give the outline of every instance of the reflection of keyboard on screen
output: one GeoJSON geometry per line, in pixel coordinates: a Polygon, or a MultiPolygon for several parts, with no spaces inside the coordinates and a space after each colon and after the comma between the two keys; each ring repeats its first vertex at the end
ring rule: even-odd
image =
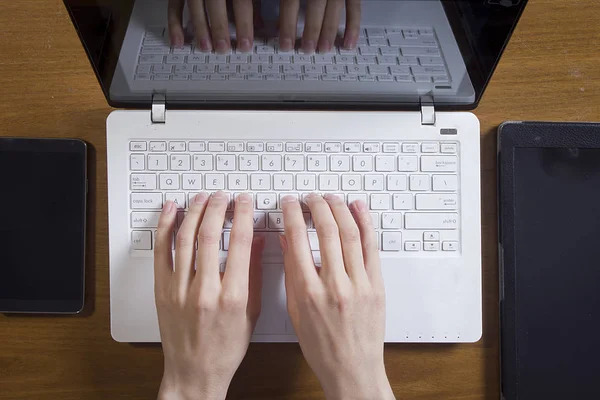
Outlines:
{"type": "MultiPolygon", "coordinates": [[[[378,235],[380,250],[388,254],[450,254],[459,250],[459,145],[455,142],[360,142],[355,140],[346,142],[308,141],[246,141],[149,140],[137,139],[129,143],[130,187],[130,228],[132,250],[151,252],[161,208],[166,200],[172,200],[180,207],[179,225],[183,219],[184,212],[198,192],[224,190],[231,196],[244,192],[252,193],[255,204],[254,228],[267,238],[266,255],[280,254],[278,236],[283,229],[283,215],[281,209],[281,199],[287,195],[297,196],[301,201],[311,192],[335,194],[349,204],[359,199],[367,203],[378,235]]],[[[233,212],[227,213],[221,245],[222,252],[228,251],[233,212]]],[[[307,209],[305,215],[312,251],[319,252],[319,243],[307,209]]]]}
{"type": "Polygon", "coordinates": [[[347,50],[337,47],[331,53],[307,55],[298,50],[284,52],[278,48],[277,39],[256,39],[251,53],[239,53],[234,50],[231,54],[223,55],[203,52],[192,43],[179,48],[172,48],[168,43],[167,30],[163,28],[151,28],[146,31],[141,48],[135,77],[137,81],[271,81],[381,82],[394,82],[402,84],[450,84],[450,76],[433,28],[368,28],[362,29],[356,50],[347,50]]]}

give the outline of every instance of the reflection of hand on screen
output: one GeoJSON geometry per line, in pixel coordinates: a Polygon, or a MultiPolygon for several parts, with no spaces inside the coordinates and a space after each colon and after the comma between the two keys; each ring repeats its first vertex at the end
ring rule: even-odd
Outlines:
{"type": "MultiPolygon", "coordinates": [[[[236,25],[237,45],[240,51],[251,51],[254,38],[254,26],[260,15],[261,0],[188,0],[188,4],[197,42],[202,50],[224,53],[231,49],[231,42],[228,24],[228,9],[233,10],[236,25]]],[[[343,40],[343,48],[355,48],[358,39],[361,15],[361,0],[307,0],[305,25],[302,37],[302,48],[307,53],[312,53],[316,50],[323,52],[330,51],[334,46],[344,5],[346,5],[346,28],[343,40]]],[[[280,0],[280,45],[283,50],[292,50],[295,42],[301,0],[280,0]]],[[[170,36],[174,47],[183,45],[185,37],[182,20],[183,11],[185,0],[169,0],[169,10],[168,15],[170,36]]]]}

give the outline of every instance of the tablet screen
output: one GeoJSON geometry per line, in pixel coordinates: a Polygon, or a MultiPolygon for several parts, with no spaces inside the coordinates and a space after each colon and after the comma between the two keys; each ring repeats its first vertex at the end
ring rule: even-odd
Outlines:
{"type": "Polygon", "coordinates": [[[517,363],[516,379],[519,399],[600,399],[598,379],[600,356],[600,149],[532,148],[514,148],[514,175],[515,305],[515,332],[517,363]]]}
{"type": "Polygon", "coordinates": [[[0,228],[0,311],[33,312],[77,312],[81,306],[83,299],[86,176],[85,161],[85,146],[69,146],[69,141],[58,141],[58,145],[49,141],[6,140],[0,144],[0,180],[4,189],[0,202],[2,217],[0,228]]]}

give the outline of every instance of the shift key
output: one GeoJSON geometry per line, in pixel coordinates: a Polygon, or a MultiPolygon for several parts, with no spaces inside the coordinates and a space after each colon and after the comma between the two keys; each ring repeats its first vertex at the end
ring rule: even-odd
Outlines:
{"type": "Polygon", "coordinates": [[[163,206],[162,197],[162,193],[131,193],[131,209],[156,209],[160,210],[163,206]]]}
{"type": "Polygon", "coordinates": [[[405,213],[405,229],[410,230],[418,229],[431,230],[453,230],[458,229],[459,217],[458,213],[405,213]]]}

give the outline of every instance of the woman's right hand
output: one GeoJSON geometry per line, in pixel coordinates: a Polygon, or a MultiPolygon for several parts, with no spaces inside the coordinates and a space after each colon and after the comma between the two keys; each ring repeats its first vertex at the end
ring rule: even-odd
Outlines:
{"type": "Polygon", "coordinates": [[[352,203],[354,216],[344,202],[336,196],[311,195],[306,199],[319,238],[322,267],[318,270],[314,263],[301,206],[296,197],[283,198],[283,207],[285,234],[280,240],[284,256],[288,310],[305,358],[317,376],[328,399],[375,399],[382,400],[395,398],[386,375],[384,363],[385,297],[376,235],[367,206],[362,202],[352,203]]]}

